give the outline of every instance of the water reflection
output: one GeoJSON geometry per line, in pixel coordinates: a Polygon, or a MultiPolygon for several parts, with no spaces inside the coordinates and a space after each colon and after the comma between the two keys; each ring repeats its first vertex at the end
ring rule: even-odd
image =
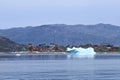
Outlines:
{"type": "MultiPolygon", "coordinates": [[[[0,54],[0,60],[62,60],[75,59],[74,57],[68,57],[71,55],[65,54],[48,54],[50,53],[46,54],[8,54],[2,53],[4,54],[0,54]]],[[[120,59],[120,54],[111,54],[107,53],[109,54],[96,54],[93,59],[120,59]]],[[[78,58],[76,59],[80,59],[82,58],[78,58]]],[[[85,59],[87,58],[83,58],[81,59],[85,59]]]]}
{"type": "Polygon", "coordinates": [[[63,60],[67,59],[67,55],[63,54],[19,54],[21,55],[17,54],[0,54],[0,60],[63,60]]]}

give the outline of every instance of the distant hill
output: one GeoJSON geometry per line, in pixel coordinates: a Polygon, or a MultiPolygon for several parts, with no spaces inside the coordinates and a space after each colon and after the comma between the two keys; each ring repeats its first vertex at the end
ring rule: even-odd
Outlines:
{"type": "Polygon", "coordinates": [[[2,36],[0,36],[0,52],[2,52],[13,51],[13,49],[18,47],[23,46],[14,42],[9,39],[2,36]]]}
{"type": "Polygon", "coordinates": [[[7,37],[16,42],[21,43],[27,44],[28,43],[32,43],[36,44],[45,43],[49,44],[50,43],[57,43],[62,45],[66,45],[70,44],[71,45],[88,44],[90,43],[93,44],[108,43],[116,45],[120,45],[120,26],[117,26],[108,24],[104,24],[100,23],[101,24],[91,25],[69,25],[61,24],[45,25],[32,27],[18,28],[14,28],[10,29],[0,30],[0,35],[7,37]]]}

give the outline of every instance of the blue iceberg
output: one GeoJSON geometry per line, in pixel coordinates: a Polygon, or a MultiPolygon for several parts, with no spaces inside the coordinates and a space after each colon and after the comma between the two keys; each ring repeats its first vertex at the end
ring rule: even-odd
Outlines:
{"type": "Polygon", "coordinates": [[[83,47],[75,48],[77,47],[69,48],[68,46],[67,51],[69,55],[69,57],[80,58],[94,58],[94,56],[96,53],[92,47],[86,48],[81,48],[83,47]]]}

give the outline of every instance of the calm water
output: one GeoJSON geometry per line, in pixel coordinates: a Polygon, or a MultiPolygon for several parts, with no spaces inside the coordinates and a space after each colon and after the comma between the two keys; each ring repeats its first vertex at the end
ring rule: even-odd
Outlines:
{"type": "Polygon", "coordinates": [[[38,55],[27,55],[18,56],[6,54],[1,54],[0,57],[0,80],[119,80],[120,78],[120,54],[114,54],[106,55],[108,54],[100,55],[96,55],[94,59],[72,59],[68,59],[63,55],[58,55],[60,56],[54,55],[55,56],[48,55],[44,56],[38,55]]]}

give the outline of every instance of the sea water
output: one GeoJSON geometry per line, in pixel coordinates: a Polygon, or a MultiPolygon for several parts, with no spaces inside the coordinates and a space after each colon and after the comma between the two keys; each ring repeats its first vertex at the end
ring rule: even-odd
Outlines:
{"type": "MultiPolygon", "coordinates": [[[[56,57],[52,57],[54,56],[57,56],[55,55],[53,53],[53,56],[52,55],[52,54],[46,56],[46,57],[41,59],[41,56],[37,54],[32,54],[30,55],[26,54],[20,56],[16,56],[13,54],[0,54],[0,80],[119,80],[120,78],[120,54],[118,53],[110,53],[112,54],[106,53],[108,54],[96,54],[94,58],[90,59],[92,58],[72,59],[74,58],[68,59],[64,56],[60,57],[62,55],[59,55],[56,57]],[[48,56],[48,60],[47,58],[48,56]],[[51,58],[53,59],[50,59],[51,58]]],[[[46,55],[45,53],[44,55],[46,55]]]]}

